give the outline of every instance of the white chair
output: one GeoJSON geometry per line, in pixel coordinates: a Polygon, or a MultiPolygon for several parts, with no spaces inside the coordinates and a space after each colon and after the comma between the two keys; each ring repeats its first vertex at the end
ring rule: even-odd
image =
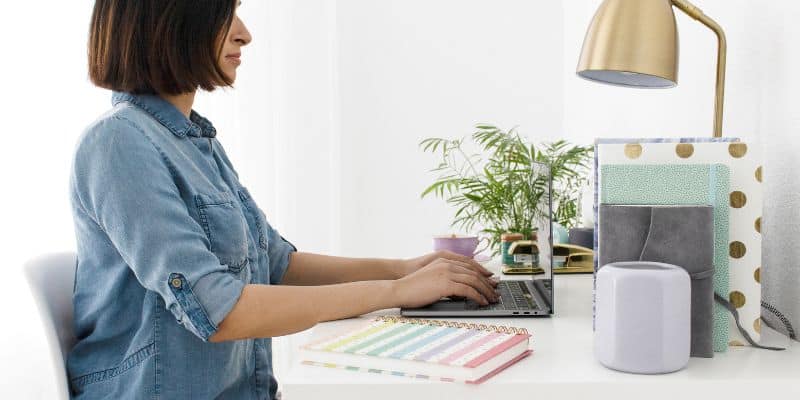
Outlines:
{"type": "Polygon", "coordinates": [[[65,367],[67,354],[76,342],[73,330],[73,306],[72,299],[77,258],[74,252],[49,254],[36,258],[27,262],[24,267],[24,273],[29,285],[43,325],[45,337],[48,343],[51,364],[56,375],[56,388],[59,398],[69,400],[68,380],[65,367]]]}

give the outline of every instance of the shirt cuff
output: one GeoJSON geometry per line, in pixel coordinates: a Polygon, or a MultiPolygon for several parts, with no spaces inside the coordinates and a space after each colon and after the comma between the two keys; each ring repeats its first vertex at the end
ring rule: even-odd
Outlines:
{"type": "Polygon", "coordinates": [[[218,326],[233,308],[237,302],[246,283],[237,279],[229,273],[220,271],[208,274],[200,278],[194,284],[190,284],[182,274],[174,273],[170,275],[168,285],[175,297],[190,325],[184,324],[197,336],[206,342],[218,330],[218,326]]]}

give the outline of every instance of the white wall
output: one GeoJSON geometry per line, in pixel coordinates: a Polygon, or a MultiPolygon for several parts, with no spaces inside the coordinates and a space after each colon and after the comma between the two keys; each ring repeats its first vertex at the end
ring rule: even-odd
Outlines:
{"type": "Polygon", "coordinates": [[[558,137],[562,131],[562,92],[561,87],[562,55],[561,2],[542,0],[506,0],[498,1],[460,0],[338,0],[338,71],[341,171],[341,206],[340,251],[347,255],[408,257],[430,250],[432,235],[451,232],[449,225],[453,213],[442,200],[431,198],[420,200],[419,194],[436,176],[428,171],[437,163],[435,156],[420,150],[418,143],[426,137],[462,137],[471,134],[476,123],[487,122],[509,128],[518,124],[522,133],[535,137],[558,137]]]}
{"type": "MultiPolygon", "coordinates": [[[[195,109],[212,119],[244,182],[249,187],[272,223],[303,250],[357,256],[409,257],[430,249],[430,235],[447,232],[452,212],[438,199],[419,200],[419,193],[432,179],[433,157],[416,147],[420,139],[431,136],[467,136],[475,122],[492,122],[504,127],[519,125],[522,133],[537,139],[565,138],[587,144],[597,136],[710,136],[712,117],[715,41],[708,29],[679,14],[682,55],[678,88],[667,90],[629,90],[587,83],[574,75],[583,35],[599,0],[302,0],[245,1],[241,12],[256,40],[245,50],[236,90],[199,96],[195,109]]],[[[0,398],[50,398],[51,387],[43,382],[45,353],[36,315],[18,272],[22,261],[38,253],[74,248],[74,241],[66,194],[66,182],[72,146],[80,131],[109,105],[108,93],[92,88],[85,78],[85,40],[92,1],[13,2],[2,6],[0,32],[3,48],[0,76],[4,77],[0,126],[6,139],[0,166],[4,188],[0,218],[6,287],[0,293],[0,398]]],[[[724,26],[730,40],[725,135],[763,138],[769,149],[784,151],[767,160],[779,169],[796,170],[798,142],[792,134],[800,125],[793,105],[799,85],[794,76],[800,54],[794,47],[800,33],[792,24],[800,14],[800,4],[787,0],[696,0],[697,4],[724,26]]],[[[764,214],[800,227],[791,204],[764,214]]],[[[275,355],[279,378],[286,352],[277,345],[275,355]]],[[[797,182],[785,173],[778,182],[797,182]]],[[[767,183],[767,189],[780,194],[780,189],[767,183]]]]}
{"type": "Polygon", "coordinates": [[[217,125],[219,139],[234,162],[243,184],[247,186],[274,226],[299,247],[312,248],[320,252],[333,252],[334,225],[338,218],[331,204],[338,181],[335,155],[329,151],[336,140],[333,110],[333,65],[330,45],[335,37],[328,34],[327,24],[335,24],[335,3],[322,0],[307,0],[302,2],[290,1],[249,2],[239,11],[254,39],[251,45],[243,49],[243,64],[239,70],[235,90],[201,93],[194,108],[208,117],[217,125]]]}
{"type": "Polygon", "coordinates": [[[47,5],[27,2],[4,3],[1,7],[0,39],[3,48],[0,69],[2,88],[0,95],[0,133],[3,137],[0,170],[2,197],[0,209],[0,248],[2,252],[2,288],[0,295],[0,398],[53,398],[49,391],[51,386],[41,378],[50,374],[38,319],[20,272],[21,261],[34,254],[74,248],[71,216],[67,198],[67,183],[72,146],[79,131],[110,105],[108,96],[88,84],[85,65],[86,35],[91,8],[90,2],[65,2],[49,1],[47,5]]]}
{"type": "MultiPolygon", "coordinates": [[[[716,36],[706,27],[675,9],[680,39],[680,60],[677,87],[670,89],[630,89],[598,84],[575,77],[575,73],[585,32],[601,0],[571,0],[565,2],[565,67],[563,71],[565,98],[565,117],[564,130],[567,137],[584,140],[596,137],[646,137],[711,136],[713,128],[713,112],[717,45],[716,36]]],[[[772,44],[786,39],[780,37],[769,39],[763,37],[761,27],[772,21],[765,21],[764,10],[769,9],[796,10],[797,5],[788,0],[755,1],[751,0],[703,0],[693,2],[723,27],[728,38],[728,62],[723,135],[750,138],[757,136],[762,113],[759,108],[762,94],[759,90],[767,76],[760,61],[761,54],[772,44]]]]}

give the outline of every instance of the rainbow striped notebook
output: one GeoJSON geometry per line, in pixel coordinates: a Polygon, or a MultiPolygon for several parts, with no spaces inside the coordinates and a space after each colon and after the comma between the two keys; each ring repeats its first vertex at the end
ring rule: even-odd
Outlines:
{"type": "Polygon", "coordinates": [[[511,327],[387,316],[382,316],[374,319],[362,327],[301,346],[305,351],[303,364],[332,368],[435,380],[479,384],[532,353],[528,348],[530,335],[525,329],[511,327]]]}

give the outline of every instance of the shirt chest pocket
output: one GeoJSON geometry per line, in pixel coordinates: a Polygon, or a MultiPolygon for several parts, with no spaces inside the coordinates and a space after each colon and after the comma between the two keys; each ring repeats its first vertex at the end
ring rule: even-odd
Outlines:
{"type": "Polygon", "coordinates": [[[253,220],[258,232],[258,238],[257,238],[259,247],[263,250],[268,250],[268,240],[266,230],[267,222],[262,213],[252,198],[246,187],[239,187],[238,193],[242,203],[253,220]]]}
{"type": "Polygon", "coordinates": [[[221,263],[227,265],[232,272],[239,272],[248,264],[248,239],[247,225],[238,203],[230,194],[223,192],[211,194],[195,194],[195,200],[200,222],[209,241],[210,250],[217,256],[221,263]]]}

